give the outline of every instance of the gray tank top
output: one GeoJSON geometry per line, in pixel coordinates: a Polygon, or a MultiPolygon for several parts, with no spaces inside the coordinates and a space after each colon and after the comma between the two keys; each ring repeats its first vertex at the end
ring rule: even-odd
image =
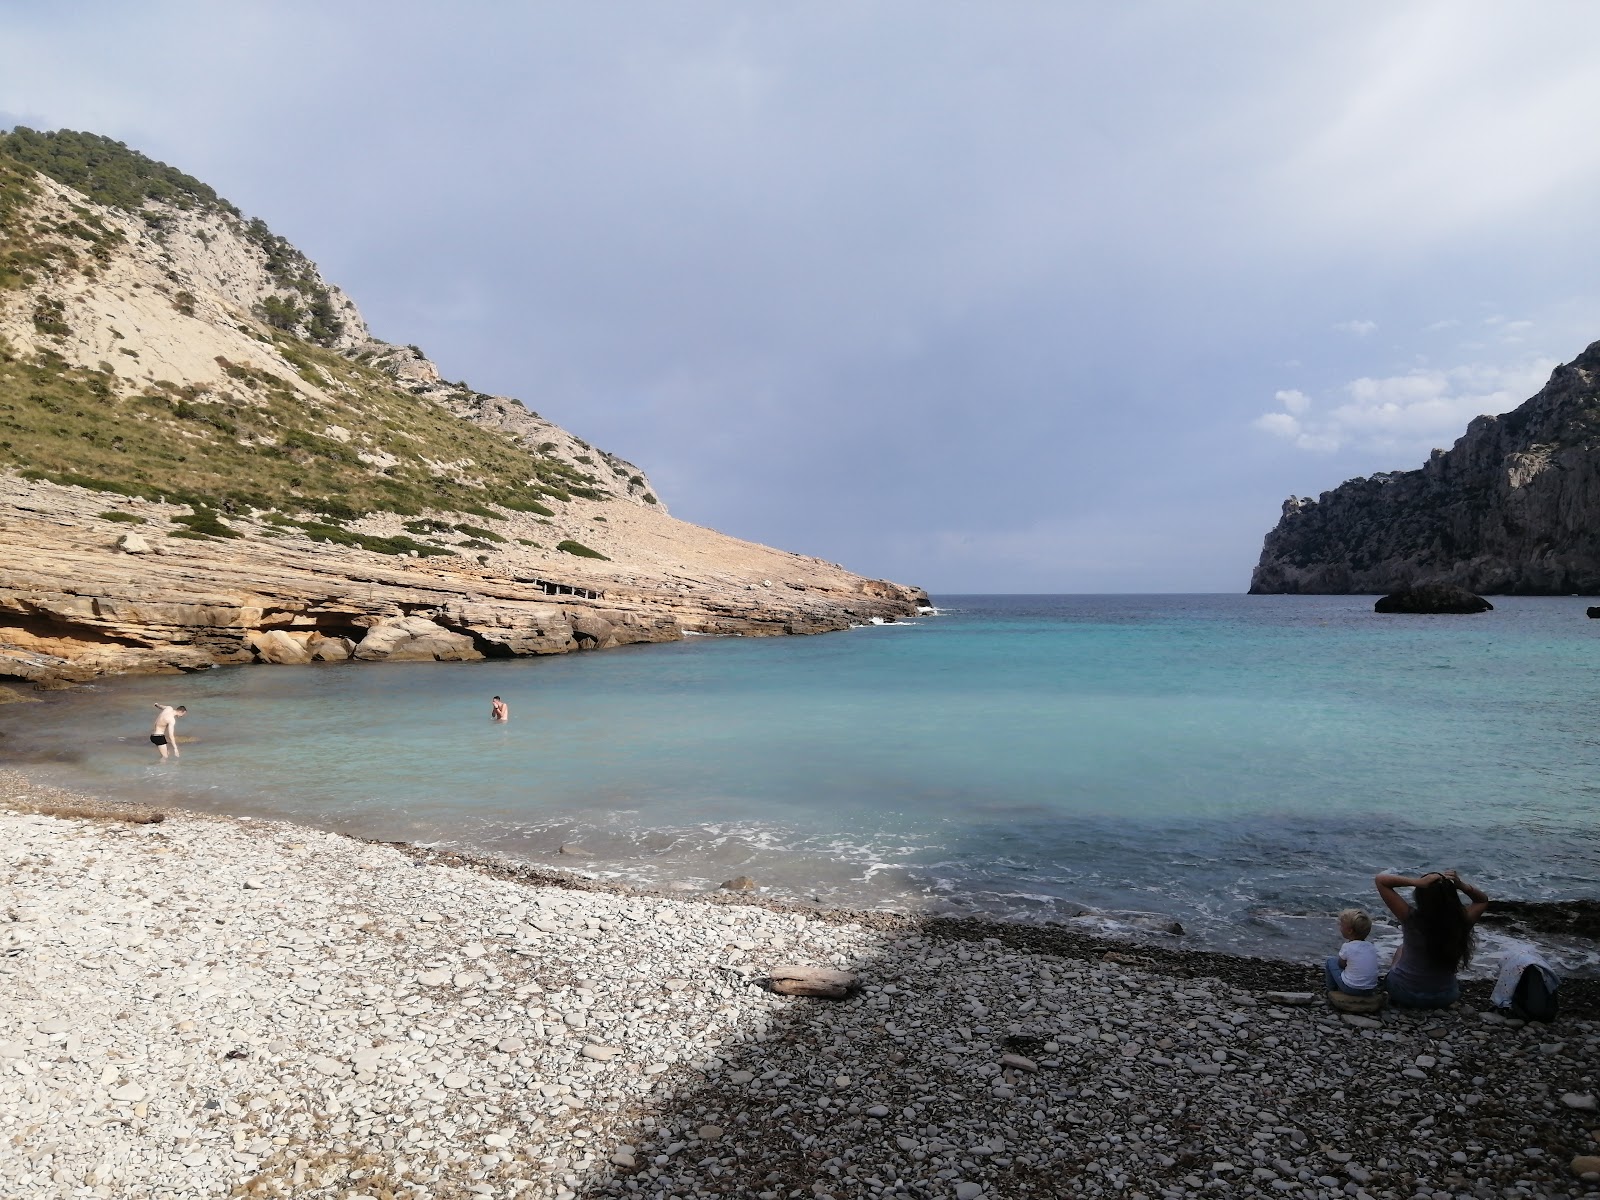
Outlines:
{"type": "Polygon", "coordinates": [[[1426,956],[1426,943],[1416,917],[1416,910],[1413,905],[1401,923],[1402,939],[1402,951],[1399,961],[1390,972],[1390,978],[1396,978],[1413,991],[1423,993],[1448,991],[1457,980],[1453,969],[1435,967],[1426,956]]]}

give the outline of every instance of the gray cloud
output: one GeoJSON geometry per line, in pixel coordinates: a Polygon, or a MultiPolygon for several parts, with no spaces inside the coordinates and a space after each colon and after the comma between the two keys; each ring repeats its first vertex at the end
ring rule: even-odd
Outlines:
{"type": "Polygon", "coordinates": [[[1600,300],[1579,254],[1600,179],[1600,154],[1586,128],[1600,91],[1584,50],[1600,14],[1581,3],[1521,8],[1445,1],[1348,7],[883,3],[845,6],[348,4],[13,6],[0,14],[0,108],[31,124],[107,132],[201,177],[300,245],[356,297],[382,336],[427,347],[449,375],[509,394],[651,470],[679,516],[942,590],[1241,590],[1283,494],[1319,491],[1352,474],[1416,465],[1413,448],[1459,417],[1451,398],[1522,399],[1489,382],[1574,353],[1600,332],[1600,300]],[[1382,431],[1381,405],[1419,380],[1444,380],[1427,427],[1382,431]]]}

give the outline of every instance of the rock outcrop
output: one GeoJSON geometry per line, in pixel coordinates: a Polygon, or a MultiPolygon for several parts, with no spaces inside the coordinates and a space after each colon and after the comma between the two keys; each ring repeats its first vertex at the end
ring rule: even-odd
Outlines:
{"type": "Polygon", "coordinates": [[[1374,606],[1374,611],[1381,614],[1421,614],[1425,615],[1474,614],[1492,610],[1494,606],[1487,600],[1465,589],[1446,584],[1426,583],[1389,594],[1379,599],[1374,606]]]}
{"type": "Polygon", "coordinates": [[[1450,451],[1437,450],[1422,469],[1351,480],[1315,499],[1290,497],[1277,527],[1268,534],[1249,589],[1252,594],[1308,593],[1335,594],[1387,593],[1428,581],[1446,582],[1480,594],[1566,595],[1600,593],[1600,342],[1593,343],[1573,362],[1557,368],[1539,393],[1508,414],[1476,417],[1450,451]]]}
{"type": "Polygon", "coordinates": [[[670,517],[643,471],[547,421],[518,402],[445,381],[421,350],[374,339],[351,299],[323,280],[310,260],[194,180],[102,138],[0,133],[0,675],[54,687],[110,672],[195,670],[221,664],[464,660],[567,652],[707,634],[813,633],[911,614],[928,600],[922,590],[856,576],[835,564],[738,540],[670,517]]]}

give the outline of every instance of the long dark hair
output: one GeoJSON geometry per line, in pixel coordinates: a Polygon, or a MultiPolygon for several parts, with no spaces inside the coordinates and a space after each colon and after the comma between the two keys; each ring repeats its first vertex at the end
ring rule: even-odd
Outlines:
{"type": "Polygon", "coordinates": [[[1429,963],[1437,968],[1456,971],[1466,967],[1470,963],[1475,947],[1474,928],[1457,896],[1456,885],[1451,878],[1441,875],[1429,882],[1416,886],[1413,893],[1416,923],[1421,933],[1423,955],[1429,963]]]}

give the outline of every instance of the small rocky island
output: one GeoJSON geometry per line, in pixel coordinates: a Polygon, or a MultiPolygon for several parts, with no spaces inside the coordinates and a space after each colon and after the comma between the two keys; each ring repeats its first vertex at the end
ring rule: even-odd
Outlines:
{"type": "Polygon", "coordinates": [[[1451,450],[1436,450],[1423,468],[1350,480],[1316,498],[1289,497],[1277,527],[1268,533],[1248,591],[1252,594],[1383,594],[1435,579],[1480,594],[1566,595],[1600,593],[1600,341],[1557,370],[1540,392],[1508,414],[1476,417],[1451,450]]]}
{"type": "Polygon", "coordinates": [[[1494,606],[1487,600],[1466,589],[1443,583],[1428,583],[1390,593],[1379,599],[1374,606],[1374,612],[1382,614],[1475,614],[1492,610],[1494,606]]]}

